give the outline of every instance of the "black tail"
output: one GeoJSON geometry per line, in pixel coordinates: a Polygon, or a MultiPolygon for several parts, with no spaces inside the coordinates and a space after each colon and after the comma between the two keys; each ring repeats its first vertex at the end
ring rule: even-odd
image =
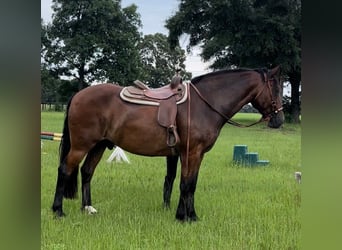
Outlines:
{"type": "MultiPolygon", "coordinates": [[[[63,133],[59,149],[60,159],[60,166],[62,166],[65,162],[66,156],[67,156],[69,152],[71,147],[69,130],[68,123],[68,116],[69,108],[72,100],[72,96],[67,105],[66,113],[64,122],[63,133]]],[[[71,199],[76,198],[78,183],[78,173],[79,167],[75,168],[74,169],[70,176],[66,177],[65,181],[64,192],[64,197],[67,198],[71,199]]]]}

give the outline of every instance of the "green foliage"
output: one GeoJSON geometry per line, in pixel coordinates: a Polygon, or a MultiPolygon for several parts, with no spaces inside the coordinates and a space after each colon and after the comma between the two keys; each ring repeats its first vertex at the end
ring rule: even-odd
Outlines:
{"type": "Polygon", "coordinates": [[[201,1],[191,0],[182,0],[176,13],[167,20],[166,27],[170,30],[169,41],[172,47],[178,45],[178,38],[184,33],[190,35],[189,49],[199,44],[202,48],[201,57],[206,61],[212,62],[210,68],[215,69],[238,67],[265,67],[270,68],[281,64],[282,73],[290,82],[293,89],[291,103],[295,121],[300,113],[299,100],[300,96],[299,87],[301,80],[301,0],[283,0],[279,1],[265,0],[205,0],[201,1]]]}
{"type": "MultiPolygon", "coordinates": [[[[162,209],[162,192],[165,173],[165,157],[144,157],[126,153],[132,163],[106,163],[112,151],[106,150],[95,172],[92,182],[92,198],[94,207],[98,210],[98,214],[91,216],[80,212],[80,197],[75,200],[64,200],[64,207],[67,217],[58,220],[54,219],[50,208],[53,200],[58,164],[58,151],[59,143],[55,141],[44,141],[41,153],[41,249],[252,249],[299,249],[301,236],[300,212],[301,196],[301,186],[294,180],[294,171],[301,171],[301,129],[299,125],[285,124],[282,129],[272,130],[261,124],[248,128],[239,128],[228,125],[223,128],[215,145],[205,156],[201,165],[195,197],[195,204],[200,221],[193,223],[179,223],[174,219],[179,197],[179,165],[171,200],[171,210],[162,209]],[[266,167],[248,168],[232,164],[233,146],[236,144],[247,144],[249,151],[257,151],[262,159],[270,160],[270,165],[266,167]]],[[[62,132],[64,113],[56,112],[43,112],[41,116],[42,131],[62,132]]],[[[260,119],[260,114],[243,114],[237,113],[233,120],[247,124],[260,119]]]]}
{"type": "Polygon", "coordinates": [[[300,48],[301,44],[300,31],[300,14],[301,2],[296,0],[288,1],[248,1],[250,0],[238,1],[233,0],[225,1],[219,1],[209,0],[205,1],[183,0],[180,4],[178,12],[168,20],[166,26],[170,31],[170,42],[174,47],[178,42],[178,38],[181,34],[186,33],[190,35],[190,46],[200,45],[203,49],[202,55],[203,59],[207,61],[213,59],[214,61],[210,68],[217,69],[234,66],[239,67],[259,67],[261,66],[270,67],[281,64],[284,72],[288,72],[294,69],[300,70],[300,48]]]}
{"type": "Polygon", "coordinates": [[[41,103],[54,103],[59,101],[58,89],[60,84],[60,81],[57,77],[57,79],[51,75],[50,71],[44,68],[41,68],[41,103]]]}
{"type": "Polygon", "coordinates": [[[42,47],[44,47],[43,58],[49,65],[50,69],[56,72],[60,77],[63,76],[79,80],[79,89],[83,88],[91,82],[95,80],[102,81],[106,80],[113,81],[124,84],[128,81],[136,78],[138,74],[139,55],[136,46],[139,40],[140,36],[138,29],[140,25],[140,17],[136,12],[137,7],[133,5],[121,10],[120,1],[103,0],[85,1],[76,1],[54,0],[53,5],[54,14],[52,23],[42,27],[42,47]]]}
{"type": "Polygon", "coordinates": [[[69,81],[60,79],[52,74],[53,71],[48,70],[45,68],[41,68],[41,103],[49,104],[53,103],[58,106],[59,105],[66,104],[72,95],[78,92],[78,88],[79,84],[77,80],[73,80],[69,81]]]}
{"type": "Polygon", "coordinates": [[[54,12],[52,23],[45,24],[41,19],[41,40],[42,102],[54,103],[59,102],[65,103],[74,93],[88,86],[93,82],[110,82],[117,83],[123,86],[130,85],[137,79],[147,82],[152,87],[157,87],[169,83],[178,68],[182,70],[181,74],[187,79],[191,78],[191,73],[185,71],[185,53],[179,46],[174,50],[170,50],[166,36],[162,34],[149,35],[142,37],[138,30],[141,25],[140,16],[137,12],[137,6],[133,4],[121,9],[121,1],[104,0],[84,1],[76,1],[54,0],[53,8],[54,12]]]}
{"type": "Polygon", "coordinates": [[[186,72],[184,63],[186,58],[185,51],[178,46],[171,50],[167,40],[167,36],[160,33],[157,33],[153,35],[146,35],[142,40],[139,46],[142,60],[143,64],[143,75],[141,76],[141,80],[145,81],[150,87],[154,88],[159,87],[162,85],[169,84],[173,75],[175,74],[177,69],[181,69],[181,73],[180,73],[183,77],[188,79],[191,78],[191,73],[186,72]]]}

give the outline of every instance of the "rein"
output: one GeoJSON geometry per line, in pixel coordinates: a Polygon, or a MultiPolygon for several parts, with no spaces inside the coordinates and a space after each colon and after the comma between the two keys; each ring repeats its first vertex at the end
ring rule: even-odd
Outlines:
{"type": "Polygon", "coordinates": [[[234,121],[229,118],[224,114],[211,105],[206,99],[192,83],[190,81],[190,86],[192,86],[195,91],[200,98],[214,111],[220,115],[224,118],[226,119],[226,123],[228,123],[234,126],[241,127],[249,127],[255,125],[264,121],[268,119],[266,117],[266,119],[262,117],[258,121],[248,125],[241,124],[234,121]]]}
{"type": "MultiPolygon", "coordinates": [[[[271,117],[274,112],[276,114],[283,109],[283,107],[277,108],[275,101],[273,99],[271,88],[269,82],[273,79],[268,79],[265,86],[262,89],[256,96],[255,99],[263,92],[267,84],[267,86],[271,95],[271,99],[273,110],[273,111],[264,118],[264,116],[263,116],[257,121],[253,123],[247,125],[241,124],[232,120],[229,118],[224,114],[218,110],[211,104],[207,101],[207,100],[200,92],[192,82],[189,83],[189,86],[193,86],[192,87],[200,98],[214,111],[226,119],[226,123],[230,124],[237,127],[242,127],[244,128],[253,126],[264,121],[268,121],[271,117]]],[[[190,92],[190,91],[191,90],[187,91],[190,92]]]]}
{"type": "Polygon", "coordinates": [[[191,108],[191,103],[190,105],[191,100],[190,91],[190,82],[187,87],[188,89],[188,97],[187,104],[188,102],[187,109],[187,133],[186,150],[186,157],[185,155],[186,161],[186,168],[188,168],[189,156],[189,151],[190,137],[190,133],[191,121],[190,117],[191,113],[190,114],[191,108]]]}

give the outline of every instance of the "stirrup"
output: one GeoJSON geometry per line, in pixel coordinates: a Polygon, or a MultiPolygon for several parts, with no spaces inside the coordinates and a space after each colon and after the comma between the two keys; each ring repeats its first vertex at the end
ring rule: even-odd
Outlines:
{"type": "Polygon", "coordinates": [[[178,144],[179,144],[180,141],[179,136],[176,129],[176,127],[177,126],[171,125],[167,128],[167,145],[170,147],[174,147],[178,144]]]}

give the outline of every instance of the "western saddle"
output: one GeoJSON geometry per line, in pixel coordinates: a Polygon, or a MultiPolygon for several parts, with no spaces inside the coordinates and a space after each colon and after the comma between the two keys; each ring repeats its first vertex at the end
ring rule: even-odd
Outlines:
{"type": "Polygon", "coordinates": [[[167,142],[166,142],[169,147],[173,148],[179,144],[180,140],[179,136],[177,132],[176,121],[177,109],[177,105],[186,101],[187,95],[187,89],[186,85],[182,83],[182,79],[179,75],[175,75],[172,79],[170,84],[159,88],[154,89],[150,88],[139,80],[133,81],[136,86],[129,86],[124,88],[120,93],[120,98],[128,102],[143,105],[148,105],[159,106],[158,110],[157,121],[159,125],[166,128],[167,134],[167,142]]]}

